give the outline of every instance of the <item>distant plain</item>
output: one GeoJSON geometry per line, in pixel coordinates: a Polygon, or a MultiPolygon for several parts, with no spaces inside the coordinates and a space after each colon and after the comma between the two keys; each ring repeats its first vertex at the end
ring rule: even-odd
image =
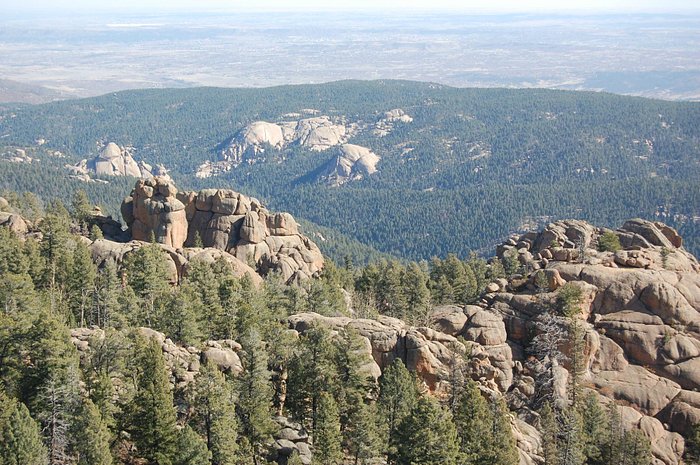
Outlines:
{"type": "Polygon", "coordinates": [[[52,100],[92,96],[125,89],[204,86],[247,87],[326,82],[343,79],[405,79],[436,82],[459,87],[532,87],[593,90],[675,100],[700,100],[700,16],[658,15],[561,16],[503,15],[389,15],[385,16],[335,13],[276,13],[132,15],[29,18],[18,16],[3,19],[0,28],[0,102],[38,103],[52,100]]]}

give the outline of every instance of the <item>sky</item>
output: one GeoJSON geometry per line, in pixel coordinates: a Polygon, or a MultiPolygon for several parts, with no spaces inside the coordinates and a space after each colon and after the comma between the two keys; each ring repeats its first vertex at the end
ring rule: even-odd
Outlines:
{"type": "Polygon", "coordinates": [[[695,0],[492,0],[487,2],[483,0],[288,0],[101,0],[30,0],[26,1],[0,0],[3,9],[14,13],[53,12],[57,13],[96,12],[110,11],[155,13],[174,11],[290,11],[396,11],[404,12],[417,11],[457,11],[471,13],[687,13],[700,13],[700,2],[695,0]]]}

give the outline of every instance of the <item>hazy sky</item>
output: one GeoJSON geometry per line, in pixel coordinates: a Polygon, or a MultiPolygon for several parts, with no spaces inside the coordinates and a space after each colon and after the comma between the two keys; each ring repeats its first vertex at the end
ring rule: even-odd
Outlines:
{"type": "Polygon", "coordinates": [[[211,10],[235,11],[290,10],[318,10],[331,11],[340,10],[365,11],[392,10],[396,11],[439,10],[455,10],[478,13],[512,13],[529,12],[536,13],[579,12],[584,13],[607,12],[637,13],[646,12],[700,12],[700,6],[698,0],[493,0],[489,1],[479,0],[284,0],[89,0],[30,0],[26,1],[0,0],[0,4],[5,4],[2,8],[14,12],[92,12],[105,11],[164,12],[176,10],[204,11],[211,10]]]}

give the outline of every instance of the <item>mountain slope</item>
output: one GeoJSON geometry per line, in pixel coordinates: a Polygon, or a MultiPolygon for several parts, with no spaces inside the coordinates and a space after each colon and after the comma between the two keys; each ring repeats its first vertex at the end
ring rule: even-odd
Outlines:
{"type": "Polygon", "coordinates": [[[180,186],[196,189],[224,185],[263,199],[273,207],[337,230],[382,251],[414,259],[489,248],[508,233],[558,218],[576,217],[611,226],[629,217],[660,218],[685,231],[689,251],[698,252],[694,218],[700,216],[697,181],[700,170],[700,104],[652,100],[597,93],[538,90],[458,89],[434,84],[399,81],[345,81],[319,85],[287,86],[264,89],[198,89],[129,91],[89,99],[10,109],[0,114],[0,141],[22,147],[33,146],[37,139],[77,160],[95,153],[96,143],[110,141],[135,147],[137,158],[164,165],[180,186]],[[338,177],[327,168],[339,159],[336,149],[341,142],[366,148],[376,155],[370,168],[332,183],[338,177]],[[246,146],[236,146],[236,134],[251,134],[247,127],[281,128],[274,146],[265,138],[246,146]],[[308,122],[325,120],[342,135],[331,139],[319,139],[308,122]],[[205,162],[220,167],[213,178],[195,177],[205,162]],[[284,140],[286,127],[304,128],[284,140]],[[226,150],[236,154],[236,163],[227,163],[226,150]]]}

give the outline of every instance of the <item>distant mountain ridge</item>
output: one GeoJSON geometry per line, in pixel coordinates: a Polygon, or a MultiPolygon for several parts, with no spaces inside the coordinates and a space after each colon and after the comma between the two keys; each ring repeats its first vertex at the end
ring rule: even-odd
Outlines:
{"type": "MultiPolygon", "coordinates": [[[[697,254],[700,211],[700,103],[652,100],[600,93],[541,90],[459,89],[436,84],[386,80],[382,81],[344,81],[318,85],[285,86],[262,89],[172,89],[120,92],[95,98],[8,109],[0,113],[0,144],[31,148],[39,138],[46,140],[46,147],[63,152],[77,162],[91,152],[96,141],[111,140],[136,147],[140,156],[153,164],[164,164],[177,184],[190,190],[225,185],[265,200],[271,207],[340,231],[385,253],[417,259],[454,252],[464,256],[471,250],[487,250],[510,233],[561,218],[579,218],[610,226],[630,217],[661,219],[681,230],[689,250],[697,254]],[[264,157],[258,152],[255,163],[241,163],[218,172],[215,180],[194,177],[202,165],[236,159],[238,135],[259,121],[279,126],[281,121],[298,121],[326,116],[333,126],[342,120],[347,132],[325,151],[300,143],[269,144],[267,138],[245,149],[252,153],[264,147],[264,157]],[[344,143],[368,149],[377,159],[335,152],[344,143]]],[[[30,178],[22,183],[23,189],[33,190],[30,178]]]]}

